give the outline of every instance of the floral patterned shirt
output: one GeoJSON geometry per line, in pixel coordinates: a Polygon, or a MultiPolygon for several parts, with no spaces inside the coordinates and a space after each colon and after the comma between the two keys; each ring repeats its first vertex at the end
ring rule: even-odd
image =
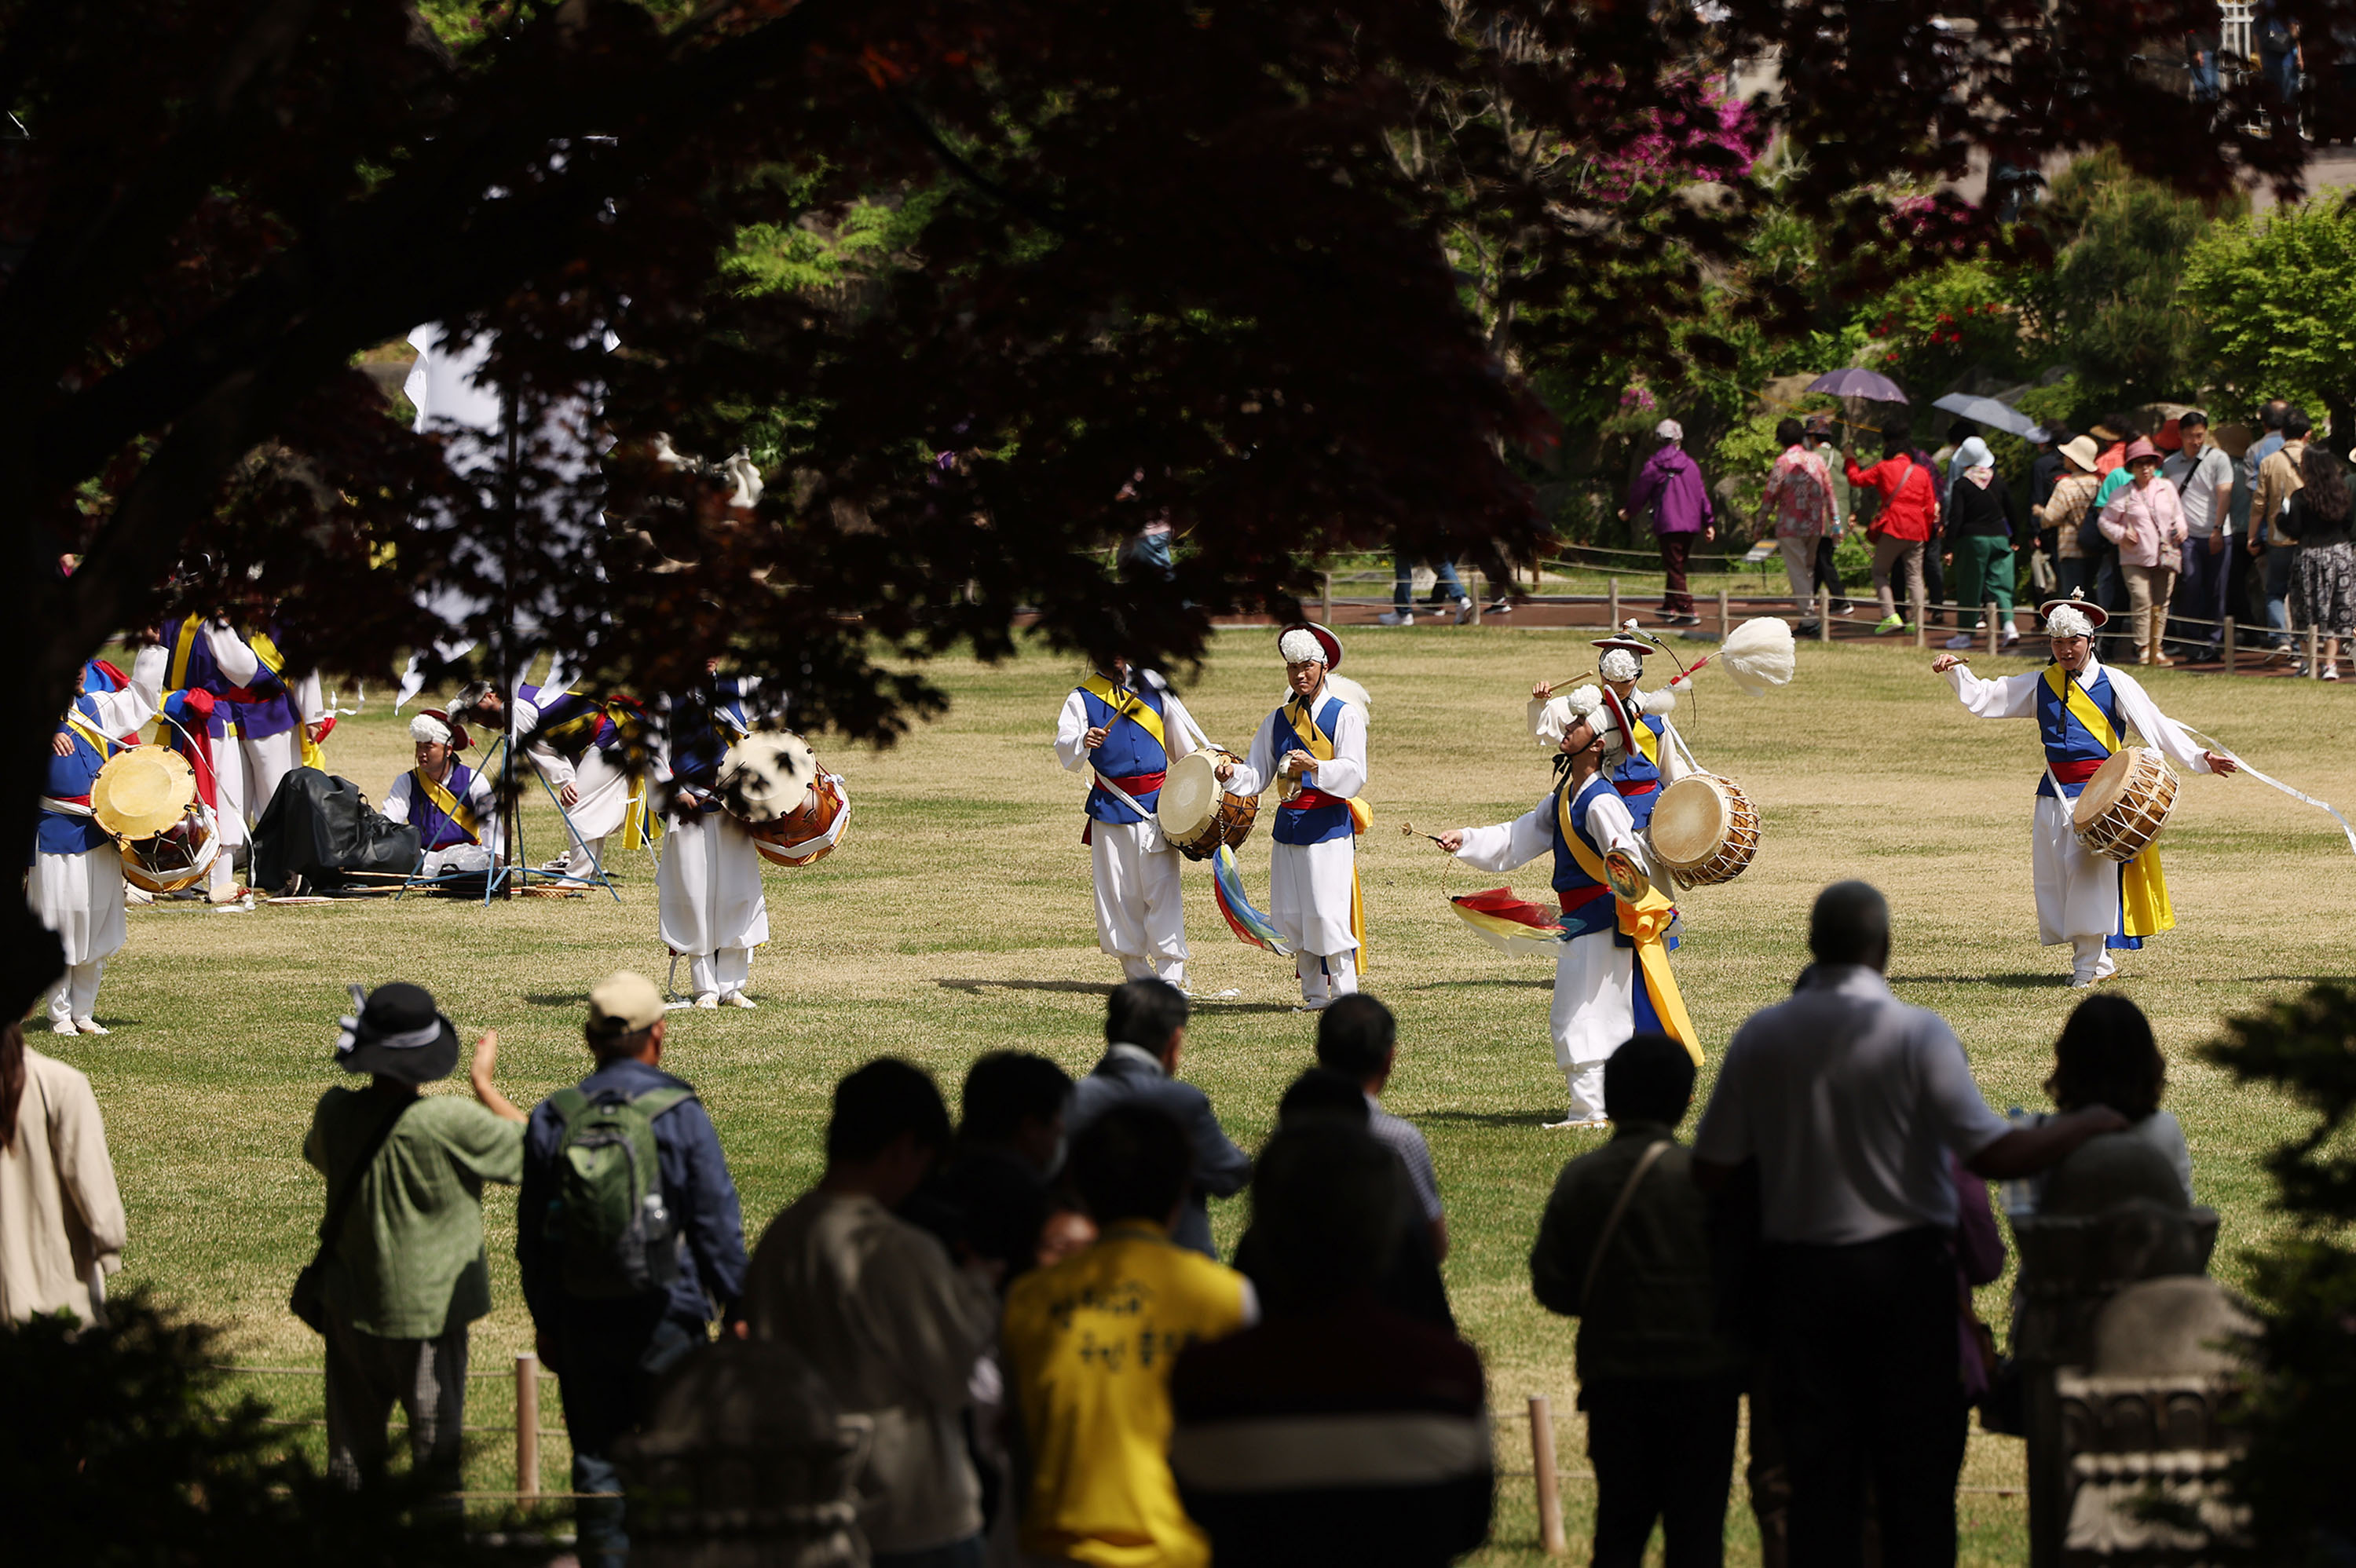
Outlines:
{"type": "Polygon", "coordinates": [[[1762,521],[1772,519],[1777,538],[1816,538],[1837,531],[1829,471],[1823,459],[1801,444],[1788,447],[1775,461],[1762,497],[1762,521]]]}

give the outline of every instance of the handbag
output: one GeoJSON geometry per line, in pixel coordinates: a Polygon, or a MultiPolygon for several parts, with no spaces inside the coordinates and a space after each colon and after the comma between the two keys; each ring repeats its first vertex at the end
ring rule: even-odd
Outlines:
{"type": "Polygon", "coordinates": [[[327,1330],[324,1285],[325,1264],[334,1248],[334,1242],[355,1200],[362,1180],[400,1120],[417,1101],[413,1095],[380,1125],[352,1167],[347,1187],[323,1221],[319,1246],[311,1262],[298,1274],[288,1301],[289,1310],[315,1332],[324,1336],[327,1330]]]}

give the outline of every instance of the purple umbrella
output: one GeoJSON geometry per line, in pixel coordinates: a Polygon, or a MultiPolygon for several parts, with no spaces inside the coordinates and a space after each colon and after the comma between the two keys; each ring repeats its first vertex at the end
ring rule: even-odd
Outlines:
{"type": "Polygon", "coordinates": [[[1910,401],[1897,384],[1887,378],[1863,368],[1847,368],[1823,375],[1808,384],[1804,390],[1883,402],[1904,404],[1910,401]]]}

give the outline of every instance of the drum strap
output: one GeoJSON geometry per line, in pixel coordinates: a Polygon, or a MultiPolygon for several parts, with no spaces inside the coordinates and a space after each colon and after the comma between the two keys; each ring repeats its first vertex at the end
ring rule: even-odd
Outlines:
{"type": "Polygon", "coordinates": [[[76,711],[69,710],[65,718],[65,725],[87,741],[104,758],[122,748],[120,742],[113,741],[87,721],[76,711]]]}
{"type": "Polygon", "coordinates": [[[2109,752],[2115,752],[2121,744],[2117,731],[2081,684],[2057,663],[2048,667],[2044,677],[2050,687],[2063,701],[2067,711],[2109,752]]]}

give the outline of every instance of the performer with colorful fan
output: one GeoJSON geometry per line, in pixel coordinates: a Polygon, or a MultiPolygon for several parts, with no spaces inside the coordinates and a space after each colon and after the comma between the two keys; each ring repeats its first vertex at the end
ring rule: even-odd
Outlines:
{"type": "MultiPolygon", "coordinates": [[[[1440,848],[1482,869],[1505,872],[1551,852],[1560,915],[1543,933],[1558,955],[1549,1029],[1569,1093],[1569,1114],[1555,1128],[1601,1127],[1607,1122],[1603,1093],[1604,1062],[1637,1031],[1665,1032],[1682,1042],[1698,1065],[1702,1056],[1667,956],[1677,942],[1676,906],[1657,890],[1630,806],[1601,771],[1602,736],[1615,721],[1593,688],[1581,688],[1565,704],[1569,725],[1558,746],[1567,763],[1562,780],[1531,812],[1512,822],[1433,835],[1440,848]]],[[[1468,923],[1498,946],[1526,943],[1534,927],[1470,907],[1479,900],[1457,901],[1468,923]]],[[[1511,905],[1510,890],[1500,890],[1488,901],[1511,905]]]]}
{"type": "Polygon", "coordinates": [[[66,971],[48,997],[46,1010],[53,1033],[109,1033],[92,1016],[106,960],[125,944],[127,931],[121,852],[113,837],[96,820],[91,797],[93,784],[106,760],[130,744],[123,739],[149,719],[153,708],[136,686],[116,685],[106,669],[94,663],[85,667],[81,690],[53,737],[26,893],[32,913],[60,938],[66,971]]]}
{"type": "Polygon", "coordinates": [[[2106,611],[2084,600],[2081,592],[2040,605],[2053,662],[2041,672],[1984,680],[1972,674],[1961,655],[1944,654],[1933,661],[1932,670],[1945,675],[1966,709],[1982,718],[2035,718],[2047,763],[2038,788],[2031,836],[2035,896],[2041,944],[2074,946],[2073,987],[2084,987],[2116,972],[2115,951],[2140,948],[2145,938],[2173,928],[2175,920],[2156,848],[2147,848],[2124,864],[2099,857],[2080,842],[2073,829],[2073,806],[2089,782],[2132,732],[2190,772],[2230,774],[2239,769],[2235,760],[2198,745],[2177,721],[2162,713],[2135,678],[2100,664],[2092,649],[2092,635],[2109,619],[2106,611]]]}
{"type": "Polygon", "coordinates": [[[1216,775],[1239,795],[1258,795],[1279,784],[1283,791],[1272,828],[1270,914],[1294,955],[1305,1009],[1320,1010],[1335,997],[1356,991],[1364,936],[1363,895],[1356,873],[1355,837],[1372,818],[1360,795],[1366,784],[1366,703],[1363,688],[1332,674],[1344,654],[1337,637],[1323,625],[1301,623],[1284,629],[1278,642],[1292,695],[1260,725],[1245,761],[1220,763],[1216,775]]]}
{"type": "Polygon", "coordinates": [[[1182,901],[1181,859],[1160,827],[1155,812],[1170,764],[1193,751],[1192,722],[1174,691],[1156,671],[1133,669],[1126,659],[1114,659],[1069,693],[1059,715],[1055,742],[1057,758],[1066,771],[1090,770],[1093,782],[1084,806],[1087,821],[1080,840],[1090,848],[1099,948],[1120,963],[1125,979],[1158,976],[1183,989],[1188,952],[1182,901]]]}
{"type": "Polygon", "coordinates": [[[766,943],[769,934],[759,852],[745,826],[728,812],[718,784],[721,768],[729,748],[753,732],[757,679],[712,677],[700,688],[669,701],[665,742],[656,761],[656,779],[670,787],[657,879],[660,936],[675,956],[688,956],[694,1007],[755,1008],[745,993],[753,949],[766,943]]]}
{"type": "MultiPolygon", "coordinates": [[[[1666,688],[1648,692],[1639,689],[1643,658],[1655,649],[1636,634],[1636,623],[1630,621],[1624,631],[1592,642],[1602,652],[1597,667],[1602,688],[1577,688],[1583,711],[1590,695],[1595,699],[1601,748],[1601,771],[1626,802],[1638,831],[1647,826],[1662,788],[1689,772],[1668,717],[1677,703],[1675,692],[1666,688]]],[[[1548,746],[1558,746],[1578,720],[1569,696],[1555,696],[1552,684],[1541,681],[1534,688],[1527,712],[1533,733],[1548,746]]]]}
{"type": "Polygon", "coordinates": [[[412,717],[409,728],[413,745],[415,766],[394,780],[380,808],[390,821],[411,825],[418,830],[424,857],[423,874],[432,877],[446,868],[483,870],[497,863],[503,840],[496,794],[491,779],[458,761],[458,754],[471,747],[471,736],[441,709],[424,709],[412,717]],[[478,846],[487,854],[466,855],[465,849],[478,846]]]}

